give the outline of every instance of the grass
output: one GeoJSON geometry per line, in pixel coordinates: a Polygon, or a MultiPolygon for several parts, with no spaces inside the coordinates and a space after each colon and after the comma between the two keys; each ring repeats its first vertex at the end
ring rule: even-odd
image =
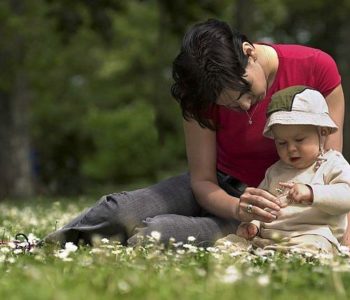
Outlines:
{"type": "MultiPolygon", "coordinates": [[[[105,240],[99,241],[94,248],[84,247],[77,249],[71,246],[64,250],[49,246],[37,249],[31,253],[15,253],[8,248],[0,247],[0,299],[85,299],[261,299],[328,299],[348,299],[350,292],[350,259],[344,256],[331,259],[326,257],[296,254],[283,255],[279,253],[267,252],[247,253],[214,248],[204,249],[195,247],[190,240],[184,248],[176,245],[166,249],[157,244],[155,236],[150,238],[149,243],[142,247],[130,248],[105,240]]],[[[73,201],[68,199],[37,199],[26,202],[17,202],[7,201],[0,203],[0,233],[6,238],[12,238],[16,232],[30,233],[39,238],[61,225],[87,206],[92,204],[92,199],[81,198],[73,201]]]]}

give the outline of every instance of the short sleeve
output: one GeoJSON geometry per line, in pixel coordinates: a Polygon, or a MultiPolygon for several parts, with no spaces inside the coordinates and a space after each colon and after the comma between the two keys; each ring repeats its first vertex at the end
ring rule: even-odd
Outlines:
{"type": "Polygon", "coordinates": [[[202,112],[202,116],[207,119],[211,120],[215,123],[213,124],[217,124],[218,120],[218,113],[220,108],[219,105],[215,104],[212,104],[211,106],[204,111],[202,112]]]}
{"type": "Polygon", "coordinates": [[[329,95],[341,82],[341,77],[338,70],[337,66],[333,58],[328,54],[320,50],[315,54],[315,63],[314,72],[316,87],[325,97],[329,95]]]}

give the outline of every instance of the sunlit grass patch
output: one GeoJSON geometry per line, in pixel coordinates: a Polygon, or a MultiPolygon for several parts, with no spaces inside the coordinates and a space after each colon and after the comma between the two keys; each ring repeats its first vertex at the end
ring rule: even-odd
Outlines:
{"type": "MultiPolygon", "coordinates": [[[[93,247],[78,247],[69,243],[62,249],[49,245],[33,249],[29,252],[15,251],[9,246],[0,246],[0,299],[7,299],[144,299],[306,299],[347,299],[350,292],[349,284],[350,270],[349,258],[345,255],[334,258],[327,256],[296,253],[286,255],[269,251],[241,251],[211,247],[206,249],[195,246],[195,237],[190,237],[184,245],[175,241],[168,248],[158,244],[159,234],[154,231],[147,241],[134,248],[122,246],[117,242],[106,239],[96,239],[93,247]]],[[[1,218],[0,223],[1,231],[6,238],[11,238],[18,232],[24,232],[33,239],[40,239],[47,233],[71,218],[83,208],[92,203],[88,198],[77,201],[62,201],[46,202],[42,200],[19,204],[12,202],[0,203],[1,218]]]]}

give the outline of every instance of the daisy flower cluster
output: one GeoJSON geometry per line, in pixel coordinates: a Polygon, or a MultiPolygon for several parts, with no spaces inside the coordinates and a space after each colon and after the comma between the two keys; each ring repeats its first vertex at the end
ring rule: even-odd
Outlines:
{"type": "MultiPolygon", "coordinates": [[[[350,273],[350,251],[348,247],[343,246],[338,257],[321,253],[317,254],[296,250],[292,252],[282,253],[271,250],[255,249],[250,246],[237,244],[227,241],[208,247],[199,246],[195,237],[190,235],[184,243],[171,239],[168,245],[161,244],[161,233],[154,231],[148,236],[140,240],[136,247],[124,246],[117,241],[97,236],[93,239],[93,246],[78,246],[71,243],[66,243],[63,248],[52,245],[44,245],[40,247],[34,247],[27,251],[23,250],[28,242],[36,245],[40,239],[40,233],[44,233],[46,228],[51,228],[57,219],[69,219],[80,210],[75,206],[71,206],[69,213],[62,213],[63,209],[59,203],[54,203],[50,210],[36,212],[32,209],[17,209],[12,206],[0,205],[0,209],[5,212],[3,217],[0,221],[0,227],[3,232],[3,239],[9,240],[14,239],[13,232],[19,229],[34,230],[27,235],[29,241],[20,241],[16,243],[4,243],[0,245],[0,269],[11,273],[11,269],[24,263],[31,276],[37,277],[36,264],[59,266],[68,270],[84,269],[115,268],[116,272],[124,272],[116,284],[116,288],[120,294],[127,294],[142,284],[144,276],[152,273],[173,278],[182,278],[191,275],[190,280],[204,280],[210,285],[220,284],[224,286],[252,282],[257,286],[264,288],[276,283],[276,277],[281,283],[293,268],[304,268],[315,274],[337,274],[350,273]]],[[[334,284],[341,294],[345,286],[339,276],[333,275],[334,284]]]]}

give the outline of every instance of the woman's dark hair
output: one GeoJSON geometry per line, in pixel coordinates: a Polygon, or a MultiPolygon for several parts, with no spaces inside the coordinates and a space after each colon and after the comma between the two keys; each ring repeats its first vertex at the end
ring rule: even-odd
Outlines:
{"type": "Polygon", "coordinates": [[[223,90],[229,89],[237,91],[243,94],[250,91],[250,85],[244,77],[248,59],[242,49],[242,43],[245,42],[252,44],[245,35],[241,34],[237,31],[231,30],[227,23],[213,19],[209,19],[208,21],[196,24],[187,31],[183,39],[180,51],[173,63],[173,76],[174,82],[171,88],[171,92],[173,96],[180,104],[183,116],[186,120],[195,119],[201,126],[215,130],[216,126],[211,123],[208,115],[210,110],[223,90]]]}

